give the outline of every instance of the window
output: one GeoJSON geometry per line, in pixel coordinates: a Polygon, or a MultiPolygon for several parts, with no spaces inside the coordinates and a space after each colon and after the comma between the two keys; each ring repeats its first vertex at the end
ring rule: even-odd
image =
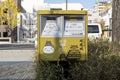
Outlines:
{"type": "Polygon", "coordinates": [[[0,33],[0,38],[1,36],[1,31],[0,33]]]}
{"type": "Polygon", "coordinates": [[[26,25],[26,20],[21,21],[23,22],[23,25],[26,25]]]}
{"type": "Polygon", "coordinates": [[[8,37],[8,32],[3,32],[3,37],[8,37]]]}
{"type": "Polygon", "coordinates": [[[4,25],[8,25],[8,24],[7,20],[5,20],[1,23],[4,25]]]}
{"type": "Polygon", "coordinates": [[[5,7],[3,11],[5,12],[3,13],[5,13],[9,12],[8,11],[7,7],[6,9],[5,7]]]}
{"type": "Polygon", "coordinates": [[[0,26],[2,21],[0,17],[0,19],[0,26]]]}
{"type": "Polygon", "coordinates": [[[98,25],[88,25],[88,33],[99,33],[99,30],[98,25]]]}

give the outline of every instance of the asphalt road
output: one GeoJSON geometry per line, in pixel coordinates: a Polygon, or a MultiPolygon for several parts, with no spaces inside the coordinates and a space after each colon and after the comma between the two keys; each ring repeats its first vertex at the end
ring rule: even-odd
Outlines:
{"type": "Polygon", "coordinates": [[[13,44],[0,44],[0,50],[34,50],[35,49],[34,44],[21,44],[15,43],[13,44]]]}

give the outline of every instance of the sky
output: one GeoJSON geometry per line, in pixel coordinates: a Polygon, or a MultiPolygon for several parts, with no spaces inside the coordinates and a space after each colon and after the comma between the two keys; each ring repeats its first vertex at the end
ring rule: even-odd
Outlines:
{"type": "MultiPolygon", "coordinates": [[[[98,0],[68,0],[69,3],[81,3],[82,4],[84,8],[92,8],[96,2],[98,0]]],[[[65,3],[67,1],[65,0],[45,0],[45,3],[65,3]]]]}

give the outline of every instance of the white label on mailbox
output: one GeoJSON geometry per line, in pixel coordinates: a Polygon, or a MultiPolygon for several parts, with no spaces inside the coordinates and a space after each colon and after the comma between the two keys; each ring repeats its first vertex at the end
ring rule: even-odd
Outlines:
{"type": "Polygon", "coordinates": [[[78,21],[66,21],[65,27],[65,31],[64,35],[67,36],[84,36],[85,35],[84,24],[82,22],[78,21]]]}
{"type": "Polygon", "coordinates": [[[43,48],[43,52],[47,54],[51,54],[54,53],[55,50],[54,49],[52,46],[46,46],[43,48]]]}
{"type": "Polygon", "coordinates": [[[42,35],[40,36],[45,37],[59,37],[60,33],[60,30],[58,26],[57,25],[56,21],[54,20],[50,20],[46,21],[46,24],[42,32],[42,35]]]}

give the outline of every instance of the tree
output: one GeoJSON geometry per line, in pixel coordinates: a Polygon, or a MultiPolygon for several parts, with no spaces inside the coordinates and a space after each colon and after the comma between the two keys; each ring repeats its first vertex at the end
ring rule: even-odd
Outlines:
{"type": "Polygon", "coordinates": [[[120,0],[113,0],[112,5],[112,10],[113,8],[112,13],[112,40],[114,44],[116,47],[117,48],[119,49],[120,47],[120,0]]]}
{"type": "Polygon", "coordinates": [[[3,24],[6,24],[8,26],[6,28],[9,34],[7,35],[10,36],[13,40],[12,36],[13,38],[12,32],[13,34],[14,29],[16,26],[18,22],[17,18],[18,10],[17,6],[13,0],[4,0],[4,3],[3,1],[0,13],[1,16],[0,17],[2,18],[3,24]]]}

